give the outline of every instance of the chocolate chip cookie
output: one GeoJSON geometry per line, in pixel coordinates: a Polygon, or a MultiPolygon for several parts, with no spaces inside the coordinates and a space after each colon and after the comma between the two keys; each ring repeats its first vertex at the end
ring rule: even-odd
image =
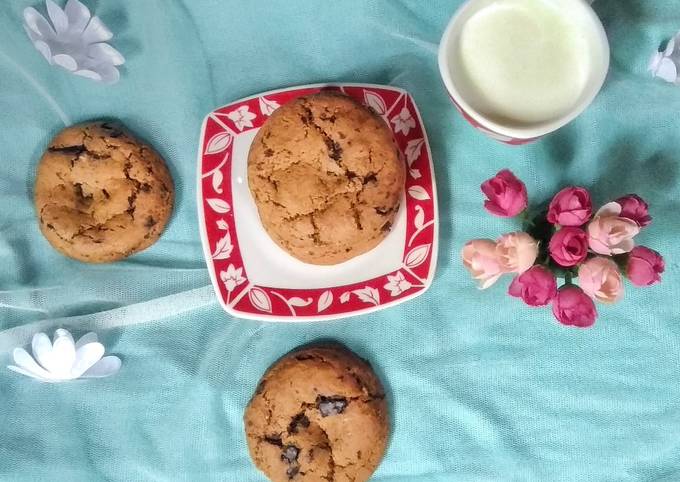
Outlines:
{"type": "Polygon", "coordinates": [[[349,97],[331,92],[322,92],[293,100],[277,109],[262,127],[254,139],[248,156],[248,181],[264,227],[275,242],[293,256],[307,263],[327,265],[340,263],[372,249],[388,234],[398,209],[405,181],[405,166],[391,131],[381,117],[349,97]]]}
{"type": "Polygon", "coordinates": [[[99,263],[119,260],[148,247],[159,238],[172,212],[174,192],[172,179],[162,158],[150,147],[137,140],[119,123],[95,122],[69,127],[57,134],[42,157],[37,170],[34,195],[41,231],[53,247],[65,255],[84,262],[99,263]]]}
{"type": "Polygon", "coordinates": [[[256,465],[274,482],[295,481],[361,482],[367,480],[376,469],[385,451],[389,429],[387,409],[383,388],[369,364],[341,345],[330,344],[307,347],[291,353],[279,360],[265,373],[245,412],[244,423],[250,454],[256,465]]]}

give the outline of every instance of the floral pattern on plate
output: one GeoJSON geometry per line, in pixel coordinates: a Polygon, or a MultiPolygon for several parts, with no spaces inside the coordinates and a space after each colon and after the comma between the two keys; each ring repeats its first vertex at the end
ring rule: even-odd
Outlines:
{"type": "Polygon", "coordinates": [[[202,129],[198,159],[199,167],[198,192],[199,216],[206,259],[216,291],[223,307],[230,313],[239,317],[278,321],[312,321],[332,319],[373,311],[411,299],[425,291],[432,281],[436,263],[438,226],[435,183],[431,155],[424,127],[415,103],[408,93],[396,87],[352,84],[306,86],[270,92],[238,101],[218,109],[207,116],[202,129]],[[355,283],[316,289],[291,289],[284,286],[260,286],[251,282],[241,253],[248,246],[240,246],[233,208],[231,156],[236,138],[260,127],[278,107],[300,96],[316,93],[322,90],[339,90],[371,108],[383,118],[394,134],[407,166],[405,205],[406,227],[401,266],[394,271],[355,283]]]}

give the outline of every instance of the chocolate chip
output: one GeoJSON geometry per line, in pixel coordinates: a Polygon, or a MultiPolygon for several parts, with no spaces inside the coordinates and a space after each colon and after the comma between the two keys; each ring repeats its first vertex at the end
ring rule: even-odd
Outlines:
{"type": "Polygon", "coordinates": [[[296,466],[292,466],[287,469],[286,474],[289,478],[290,479],[294,478],[298,473],[300,469],[299,470],[299,466],[295,465],[296,466]]]}
{"type": "Polygon", "coordinates": [[[377,180],[376,174],[374,173],[368,173],[363,179],[363,183],[364,185],[370,182],[376,182],[377,180]]]}
{"type": "Polygon", "coordinates": [[[342,149],[339,144],[328,137],[325,137],[324,141],[326,143],[330,158],[336,161],[340,161],[342,157],[342,149]]]}
{"type": "Polygon", "coordinates": [[[121,136],[124,132],[114,124],[108,123],[104,123],[100,126],[103,128],[110,132],[108,132],[108,136],[112,138],[116,138],[121,136]]]}
{"type": "Polygon", "coordinates": [[[312,123],[313,119],[313,115],[310,109],[305,107],[302,108],[304,112],[300,117],[301,120],[304,125],[308,125],[312,123]]]}
{"type": "Polygon", "coordinates": [[[136,197],[136,193],[134,192],[129,196],[128,197],[128,208],[126,211],[133,219],[134,217],[135,207],[136,197]]]}
{"type": "Polygon", "coordinates": [[[265,148],[264,155],[266,157],[272,157],[274,153],[274,152],[271,148],[267,148],[266,150],[265,148]]]}
{"type": "Polygon", "coordinates": [[[49,147],[48,151],[53,152],[59,152],[69,154],[76,156],[86,151],[85,145],[74,145],[76,146],[53,147],[49,147]]]}
{"type": "Polygon", "coordinates": [[[286,462],[290,464],[296,463],[299,453],[299,449],[293,445],[288,445],[283,448],[281,459],[286,462]]]}
{"type": "Polygon", "coordinates": [[[310,422],[307,416],[303,413],[299,413],[293,418],[288,427],[288,433],[293,434],[297,433],[300,428],[306,428],[310,426],[310,422]]]}
{"type": "Polygon", "coordinates": [[[109,199],[110,197],[110,195],[106,189],[102,189],[102,193],[106,199],[109,199]]]}
{"type": "Polygon", "coordinates": [[[340,414],[342,413],[348,404],[347,398],[337,396],[329,397],[321,396],[321,395],[317,397],[316,402],[317,407],[322,416],[325,417],[340,414]]]}
{"type": "Polygon", "coordinates": [[[148,216],[144,226],[147,228],[151,228],[157,224],[157,222],[152,216],[148,216]]]}
{"type": "Polygon", "coordinates": [[[320,119],[331,123],[335,123],[337,119],[335,114],[327,115],[329,114],[324,113],[319,116],[320,119]]]}
{"type": "Polygon", "coordinates": [[[282,441],[280,437],[276,436],[265,436],[264,440],[268,443],[279,447],[283,447],[282,441]]]}
{"type": "Polygon", "coordinates": [[[106,160],[110,159],[110,155],[105,153],[104,154],[100,153],[93,152],[89,152],[89,156],[94,159],[99,160],[106,160]]]}
{"type": "Polygon", "coordinates": [[[381,227],[381,231],[384,232],[390,231],[392,226],[392,224],[391,222],[387,222],[381,227]]]}
{"type": "Polygon", "coordinates": [[[78,203],[87,205],[92,202],[93,198],[92,194],[86,195],[83,191],[81,183],[74,183],[74,193],[76,197],[78,203]]]}
{"type": "Polygon", "coordinates": [[[149,192],[152,190],[152,186],[150,184],[146,183],[142,183],[140,186],[140,190],[144,192],[149,192]]]}
{"type": "Polygon", "coordinates": [[[311,360],[315,358],[313,355],[306,355],[302,354],[304,355],[299,355],[295,356],[295,359],[298,361],[302,361],[311,360]]]}
{"type": "Polygon", "coordinates": [[[357,229],[362,230],[363,230],[360,214],[359,212],[353,204],[352,209],[353,207],[353,213],[355,222],[357,229]]]}

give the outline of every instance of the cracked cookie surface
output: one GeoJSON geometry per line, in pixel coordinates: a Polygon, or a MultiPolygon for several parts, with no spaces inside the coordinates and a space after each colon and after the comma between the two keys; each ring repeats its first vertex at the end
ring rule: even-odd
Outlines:
{"type": "Polygon", "coordinates": [[[386,447],[389,430],[388,414],[383,387],[368,363],[340,345],[330,344],[307,347],[288,354],[269,368],[262,378],[245,412],[244,421],[249,451],[256,466],[275,482],[295,481],[300,482],[360,482],[368,480],[379,464],[386,447]]]}
{"type": "Polygon", "coordinates": [[[159,238],[172,212],[174,193],[173,182],[163,159],[150,147],[138,141],[120,124],[113,122],[93,122],[69,127],[57,134],[42,157],[38,166],[34,193],[41,231],[53,247],[65,255],[84,262],[97,263],[116,261],[149,247],[159,238]]]}
{"type": "Polygon", "coordinates": [[[297,98],[277,109],[262,127],[254,139],[248,158],[248,181],[264,228],[276,243],[293,256],[307,263],[330,265],[346,261],[375,247],[388,233],[398,209],[405,181],[405,166],[390,129],[378,115],[347,96],[329,91],[297,98]]]}

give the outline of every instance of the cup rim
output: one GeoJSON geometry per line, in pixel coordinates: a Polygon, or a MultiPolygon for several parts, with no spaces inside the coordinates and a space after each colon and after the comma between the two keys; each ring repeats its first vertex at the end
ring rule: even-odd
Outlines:
{"type": "Polygon", "coordinates": [[[483,127],[495,133],[515,139],[530,139],[540,137],[561,128],[576,118],[590,105],[601,89],[608,73],[610,64],[610,48],[607,36],[601,21],[589,3],[585,0],[578,0],[586,9],[587,14],[591,19],[596,30],[603,52],[604,61],[597,76],[586,87],[587,95],[568,112],[561,117],[528,127],[507,126],[496,122],[481,114],[466,101],[455,86],[450,74],[449,50],[448,46],[451,36],[458,31],[456,27],[461,16],[477,4],[486,0],[467,0],[453,15],[449,21],[440,40],[438,51],[438,65],[441,77],[449,94],[455,103],[468,115],[483,127]]]}

